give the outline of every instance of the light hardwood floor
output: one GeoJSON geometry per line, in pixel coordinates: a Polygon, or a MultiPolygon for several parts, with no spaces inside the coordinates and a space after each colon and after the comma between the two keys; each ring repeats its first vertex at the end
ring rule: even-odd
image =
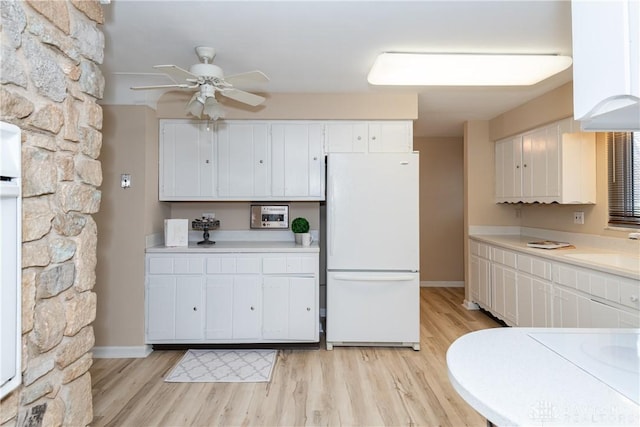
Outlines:
{"type": "Polygon", "coordinates": [[[401,426],[484,426],[487,422],[460,398],[449,383],[445,358],[447,347],[458,337],[470,331],[500,326],[480,311],[467,311],[461,306],[464,296],[462,288],[421,288],[421,351],[408,348],[359,347],[335,347],[333,351],[319,350],[280,350],[271,383],[164,383],[163,379],[182,356],[185,351],[155,351],[146,359],[96,359],[91,369],[93,389],[94,426],[301,426],[306,425],[321,426],[401,426]]]}

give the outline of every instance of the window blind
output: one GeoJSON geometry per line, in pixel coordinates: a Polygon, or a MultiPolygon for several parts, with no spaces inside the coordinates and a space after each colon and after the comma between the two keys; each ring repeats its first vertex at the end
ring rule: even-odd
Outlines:
{"type": "Polygon", "coordinates": [[[608,163],[609,223],[608,224],[640,227],[640,132],[608,132],[607,137],[608,163]]]}

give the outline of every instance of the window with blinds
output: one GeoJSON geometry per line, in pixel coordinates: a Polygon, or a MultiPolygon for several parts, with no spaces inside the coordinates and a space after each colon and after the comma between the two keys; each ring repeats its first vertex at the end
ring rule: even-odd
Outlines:
{"type": "Polygon", "coordinates": [[[609,223],[613,226],[630,226],[640,228],[640,132],[609,132],[607,136],[608,162],[609,223]]]}

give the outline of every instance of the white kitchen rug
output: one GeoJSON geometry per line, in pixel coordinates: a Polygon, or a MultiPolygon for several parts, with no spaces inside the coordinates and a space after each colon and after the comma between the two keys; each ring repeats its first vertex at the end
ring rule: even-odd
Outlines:
{"type": "Polygon", "coordinates": [[[183,357],[164,380],[166,382],[269,382],[277,356],[277,350],[188,350],[183,357]]]}

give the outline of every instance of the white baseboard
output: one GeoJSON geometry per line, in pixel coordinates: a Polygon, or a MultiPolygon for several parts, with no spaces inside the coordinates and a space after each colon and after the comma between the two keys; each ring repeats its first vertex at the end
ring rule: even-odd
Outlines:
{"type": "Polygon", "coordinates": [[[420,287],[464,287],[464,281],[421,281],[420,283],[420,287]]]}
{"type": "Polygon", "coordinates": [[[93,348],[93,358],[146,358],[153,351],[151,345],[146,345],[142,346],[97,346],[93,348]]]}
{"type": "Polygon", "coordinates": [[[479,306],[475,303],[465,299],[462,304],[465,309],[470,310],[479,310],[479,306]]]}

